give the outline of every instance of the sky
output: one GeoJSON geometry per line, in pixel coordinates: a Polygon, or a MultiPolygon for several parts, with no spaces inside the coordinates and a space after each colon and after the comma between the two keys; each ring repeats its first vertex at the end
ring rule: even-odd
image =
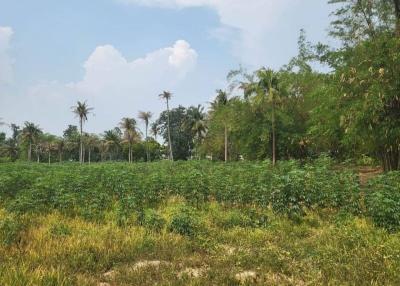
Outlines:
{"type": "MultiPolygon", "coordinates": [[[[165,103],[157,97],[164,89],[173,92],[171,107],[206,104],[214,98],[216,89],[226,88],[226,74],[242,65],[251,71],[262,66],[278,69],[297,54],[297,41],[300,29],[305,29],[309,41],[328,43],[332,40],[327,37],[331,8],[324,0],[84,0],[0,0],[0,117],[4,122],[22,125],[26,121],[35,122],[46,132],[61,135],[69,124],[78,125],[78,120],[70,110],[78,100],[87,102],[95,110],[85,125],[85,132],[100,133],[117,126],[122,117],[136,117],[140,110],[153,112],[153,120],[157,119],[160,112],[165,109],[165,103]]],[[[1,126],[0,131],[7,131],[7,126],[1,126]]]]}

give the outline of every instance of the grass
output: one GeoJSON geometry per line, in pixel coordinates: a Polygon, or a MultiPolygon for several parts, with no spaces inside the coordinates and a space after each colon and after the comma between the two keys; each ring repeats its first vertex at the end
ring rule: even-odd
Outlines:
{"type": "MultiPolygon", "coordinates": [[[[138,205],[136,201],[121,213],[120,201],[112,191],[103,192],[107,185],[97,186],[93,191],[84,192],[85,181],[72,170],[70,174],[64,166],[53,166],[69,176],[56,181],[52,177],[58,173],[49,167],[21,166],[26,174],[22,176],[17,165],[10,168],[8,173],[3,173],[0,182],[5,200],[0,205],[0,285],[94,285],[98,286],[135,285],[400,285],[400,234],[377,227],[369,217],[350,212],[346,208],[318,207],[304,208],[304,215],[292,217],[250,200],[246,203],[227,200],[217,200],[211,196],[206,199],[193,201],[188,194],[192,185],[185,181],[174,182],[174,186],[181,189],[181,195],[172,192],[158,200],[141,200],[142,205],[138,205]],[[19,198],[14,194],[16,185],[23,196],[30,195],[18,211],[9,207],[19,198]],[[87,208],[99,216],[88,216],[86,210],[73,195],[93,204],[87,208]],[[101,204],[96,201],[96,189],[107,203],[101,204]],[[68,204],[60,205],[64,197],[70,200],[68,204]],[[25,209],[26,205],[45,206],[37,208],[30,207],[25,209]],[[66,189],[70,185],[80,187],[76,189],[66,189]],[[52,183],[57,183],[57,188],[51,188],[52,183]],[[50,171],[49,180],[43,180],[50,171]],[[19,179],[13,185],[11,178],[19,179]],[[51,199],[45,199],[51,193],[51,199]]],[[[231,186],[251,193],[252,182],[247,182],[243,171],[242,182],[238,180],[231,186]]],[[[96,166],[100,171],[93,173],[107,183],[107,178],[100,177],[102,168],[122,171],[123,165],[117,165],[96,166]]],[[[155,164],[143,172],[155,179],[154,170],[162,165],[155,164]]],[[[108,171],[112,180],[119,179],[118,174],[108,171]]],[[[125,183],[129,183],[129,172],[122,175],[125,183]]],[[[246,165],[232,165],[227,168],[246,168],[246,165]]],[[[191,166],[183,164],[179,167],[184,170],[191,166]]],[[[134,171],[146,165],[139,165],[134,171]]]]}

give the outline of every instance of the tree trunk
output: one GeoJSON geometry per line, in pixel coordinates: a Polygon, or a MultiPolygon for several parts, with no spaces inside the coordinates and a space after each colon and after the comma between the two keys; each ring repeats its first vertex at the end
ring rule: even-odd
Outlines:
{"type": "Polygon", "coordinates": [[[59,163],[62,163],[62,152],[59,152],[59,163]]]}
{"type": "Polygon", "coordinates": [[[82,127],[83,123],[82,118],[80,118],[80,149],[79,160],[82,165],[83,161],[83,137],[82,139],[83,131],[83,125],[82,127]]]}
{"type": "Polygon", "coordinates": [[[30,141],[29,145],[28,154],[28,161],[31,161],[32,148],[32,144],[30,141]]]}
{"type": "Polygon", "coordinates": [[[225,123],[224,130],[224,157],[226,163],[228,160],[228,133],[227,126],[225,123]]]}
{"type": "Polygon", "coordinates": [[[276,163],[276,141],[275,124],[275,106],[273,101],[272,106],[272,162],[274,167],[276,163]]]}
{"type": "Polygon", "coordinates": [[[171,140],[170,127],[170,117],[169,106],[169,102],[167,98],[166,102],[167,100],[167,117],[168,123],[167,121],[168,132],[169,148],[169,154],[170,160],[174,161],[173,157],[172,144],[171,140]]]}
{"type": "Polygon", "coordinates": [[[146,121],[146,132],[145,130],[146,137],[145,141],[146,147],[146,152],[147,162],[151,161],[150,160],[149,152],[148,139],[148,124],[146,121]]]}
{"type": "Polygon", "coordinates": [[[48,163],[50,166],[51,162],[51,153],[49,150],[48,155],[48,163]]]}
{"type": "Polygon", "coordinates": [[[91,149],[89,146],[88,151],[88,162],[90,166],[91,163],[91,149]]]}
{"type": "Polygon", "coordinates": [[[394,2],[395,9],[396,23],[396,36],[399,37],[400,37],[400,0],[393,0],[394,2]]]}

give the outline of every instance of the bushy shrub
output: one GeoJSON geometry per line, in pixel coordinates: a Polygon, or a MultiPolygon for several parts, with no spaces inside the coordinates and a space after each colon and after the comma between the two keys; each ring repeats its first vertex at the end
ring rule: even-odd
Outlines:
{"type": "Polygon", "coordinates": [[[143,225],[149,229],[154,231],[159,232],[162,230],[166,223],[165,219],[160,215],[153,209],[148,209],[144,211],[143,225]]]}
{"type": "Polygon", "coordinates": [[[174,232],[180,234],[184,236],[193,237],[197,234],[200,229],[200,221],[196,210],[189,206],[180,206],[172,216],[168,228],[169,231],[174,232]]]}
{"type": "Polygon", "coordinates": [[[393,172],[379,176],[368,184],[368,191],[366,195],[366,205],[367,213],[372,219],[377,226],[383,227],[390,231],[396,231],[400,229],[400,172],[393,172]]]}

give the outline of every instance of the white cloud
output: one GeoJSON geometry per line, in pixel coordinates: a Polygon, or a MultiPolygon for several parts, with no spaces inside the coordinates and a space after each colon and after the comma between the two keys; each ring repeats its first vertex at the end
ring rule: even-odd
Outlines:
{"type": "Polygon", "coordinates": [[[231,42],[233,49],[233,53],[245,63],[258,65],[260,61],[260,57],[265,57],[265,48],[268,43],[274,40],[266,38],[268,31],[275,26],[285,8],[290,5],[294,6],[300,2],[297,0],[115,0],[127,4],[134,4],[154,7],[169,8],[208,7],[215,10],[219,17],[221,23],[221,27],[217,28],[212,34],[222,40],[231,42]]]}
{"type": "Polygon", "coordinates": [[[111,45],[98,46],[87,59],[83,66],[85,72],[82,80],[70,83],[50,82],[44,82],[31,87],[28,91],[29,119],[37,122],[47,130],[59,134],[61,126],[73,123],[73,115],[69,108],[78,100],[87,100],[89,105],[94,107],[96,116],[95,120],[89,120],[87,128],[92,132],[101,132],[116,125],[123,116],[136,117],[138,110],[149,110],[156,112],[163,110],[164,104],[157,96],[164,90],[174,90],[190,71],[195,67],[198,55],[185,40],[178,40],[171,46],[154,51],[141,58],[129,61],[116,48],[111,45]],[[42,110],[44,105],[47,111],[43,114],[42,110]],[[52,119],[50,123],[48,118],[52,119]]]}
{"type": "Polygon", "coordinates": [[[9,50],[11,38],[12,38],[13,32],[12,28],[8,27],[0,27],[0,84],[8,84],[12,82],[13,78],[13,60],[9,54],[9,50]]]}

